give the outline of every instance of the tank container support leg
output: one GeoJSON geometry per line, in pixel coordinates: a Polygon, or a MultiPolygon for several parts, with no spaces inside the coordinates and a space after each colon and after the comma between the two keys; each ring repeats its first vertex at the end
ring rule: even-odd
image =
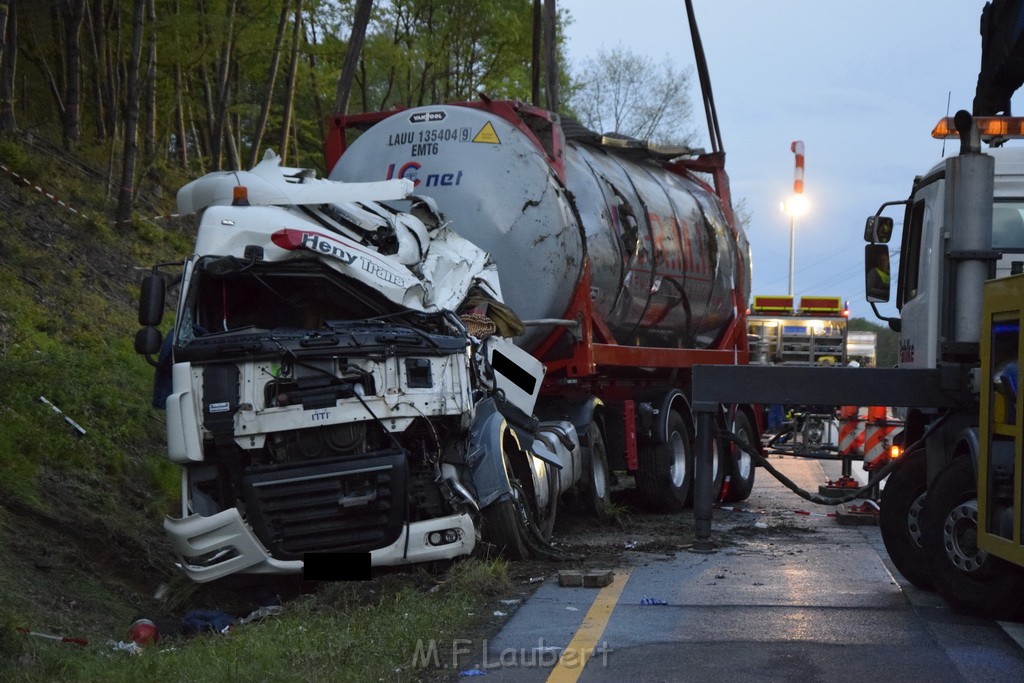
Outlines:
{"type": "Polygon", "coordinates": [[[711,531],[713,502],[713,443],[715,427],[714,421],[717,404],[712,404],[709,410],[697,409],[694,497],[695,537],[692,552],[699,553],[712,553],[717,552],[711,540],[711,531]]]}

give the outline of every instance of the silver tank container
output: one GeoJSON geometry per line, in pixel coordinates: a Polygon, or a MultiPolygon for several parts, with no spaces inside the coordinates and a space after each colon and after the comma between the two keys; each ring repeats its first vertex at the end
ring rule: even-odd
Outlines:
{"type": "MultiPolygon", "coordinates": [[[[732,293],[742,269],[745,286],[741,302],[749,298],[750,267],[748,245],[741,231],[739,243],[733,238],[716,196],[698,182],[665,170],[657,162],[619,151],[569,140],[564,144],[565,186],[561,184],[543,152],[526,132],[499,116],[477,109],[447,105],[405,110],[386,119],[359,135],[329,174],[332,180],[365,181],[405,177],[415,182],[414,194],[431,195],[456,231],[490,253],[498,266],[503,298],[524,321],[563,317],[582,275],[586,257],[591,260],[591,302],[619,344],[701,349],[710,345],[735,315],[732,293]]],[[[515,343],[530,351],[552,332],[550,327],[532,328],[515,343]]]]}

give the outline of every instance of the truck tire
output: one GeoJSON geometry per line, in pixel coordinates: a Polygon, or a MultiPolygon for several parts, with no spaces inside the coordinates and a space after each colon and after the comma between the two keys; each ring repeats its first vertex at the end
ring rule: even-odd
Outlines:
{"type": "Polygon", "coordinates": [[[652,510],[665,512],[678,510],[688,505],[692,492],[692,477],[694,458],[691,431],[685,419],[675,411],[671,411],[668,418],[668,441],[663,444],[651,444],[644,447],[641,453],[636,479],[637,489],[644,505],[652,510]]]}
{"type": "Polygon", "coordinates": [[[486,541],[497,548],[502,555],[511,560],[521,560],[530,559],[531,554],[525,540],[525,534],[529,533],[522,515],[522,510],[514,499],[506,499],[497,502],[485,508],[482,512],[484,519],[484,537],[486,541]]]}
{"type": "Polygon", "coordinates": [[[582,486],[588,510],[599,518],[607,517],[610,500],[609,471],[605,444],[600,426],[596,420],[590,423],[585,437],[582,444],[584,456],[584,462],[582,486]]]}
{"type": "Polygon", "coordinates": [[[1022,613],[1020,596],[1024,590],[1024,571],[979,549],[976,544],[978,527],[977,488],[973,461],[969,456],[955,457],[932,481],[923,515],[922,544],[933,582],[940,595],[957,611],[995,619],[1013,619],[1022,613]]]}
{"type": "Polygon", "coordinates": [[[527,463],[517,460],[517,464],[525,466],[517,471],[508,453],[503,455],[511,486],[511,494],[506,498],[490,505],[482,511],[484,522],[483,538],[507,558],[511,560],[532,559],[531,545],[536,545],[536,537],[541,536],[545,542],[550,538],[554,522],[558,498],[557,480],[549,491],[549,508],[543,511],[532,509],[536,502],[524,488],[520,477],[531,477],[532,473],[528,469],[524,472],[527,463]]]}
{"type": "MultiPolygon", "coordinates": [[[[728,443],[718,439],[713,439],[712,466],[712,499],[716,504],[719,500],[728,467],[728,443]]],[[[695,465],[692,471],[696,472],[695,465]]],[[[695,475],[694,482],[696,482],[695,475]]]]}
{"type": "MultiPolygon", "coordinates": [[[[750,496],[755,480],[755,464],[752,456],[735,444],[730,444],[730,456],[727,460],[727,469],[730,479],[730,486],[725,498],[726,502],[737,502],[745,500],[750,496]]],[[[737,438],[750,444],[755,447],[756,433],[751,424],[750,420],[744,412],[737,410],[733,424],[732,432],[737,438]]]]}
{"type": "Polygon", "coordinates": [[[881,495],[879,521],[881,536],[889,557],[900,574],[917,587],[926,590],[935,591],[928,568],[921,542],[921,514],[923,510],[927,485],[927,460],[922,454],[911,456],[904,462],[899,464],[889,476],[881,495]]]}

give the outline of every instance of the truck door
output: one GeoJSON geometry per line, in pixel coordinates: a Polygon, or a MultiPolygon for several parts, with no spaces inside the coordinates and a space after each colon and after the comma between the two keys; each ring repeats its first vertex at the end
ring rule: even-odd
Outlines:
{"type": "Polygon", "coordinates": [[[940,330],[943,326],[939,319],[940,309],[938,304],[941,292],[943,213],[943,180],[937,180],[918,189],[906,212],[900,258],[899,285],[897,305],[900,309],[902,321],[899,360],[899,366],[907,368],[935,368],[940,330]]]}

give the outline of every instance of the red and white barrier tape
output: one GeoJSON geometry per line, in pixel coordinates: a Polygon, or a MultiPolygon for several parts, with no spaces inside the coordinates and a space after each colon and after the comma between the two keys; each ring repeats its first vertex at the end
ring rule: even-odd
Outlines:
{"type": "Polygon", "coordinates": [[[74,214],[80,214],[77,210],[59,198],[43,189],[42,187],[34,183],[2,164],[0,164],[0,168],[19,181],[32,188],[41,194],[50,199],[74,214]]]}

